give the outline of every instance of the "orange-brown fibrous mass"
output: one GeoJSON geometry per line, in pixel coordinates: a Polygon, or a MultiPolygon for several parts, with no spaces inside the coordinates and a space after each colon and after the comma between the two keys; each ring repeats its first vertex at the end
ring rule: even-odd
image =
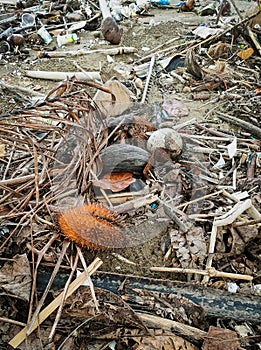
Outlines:
{"type": "Polygon", "coordinates": [[[61,231],[66,237],[80,245],[85,246],[91,249],[103,250],[115,247],[124,247],[124,238],[121,230],[117,223],[117,216],[112,211],[97,205],[84,205],[77,207],[68,209],[62,212],[58,217],[58,223],[61,231]]]}

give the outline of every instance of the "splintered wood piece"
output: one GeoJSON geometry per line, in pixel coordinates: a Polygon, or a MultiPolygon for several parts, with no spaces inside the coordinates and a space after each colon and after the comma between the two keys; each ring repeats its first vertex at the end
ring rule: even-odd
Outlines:
{"type": "Polygon", "coordinates": [[[241,214],[252,206],[252,204],[251,199],[248,199],[243,202],[239,202],[234,205],[228,212],[223,215],[219,217],[214,219],[213,225],[218,227],[232,224],[241,214]]]}
{"type": "Polygon", "coordinates": [[[166,330],[170,330],[187,337],[201,341],[207,336],[206,332],[194,327],[187,325],[171,320],[167,319],[157,316],[143,313],[139,312],[136,312],[137,316],[149,327],[153,327],[160,328],[166,330]]]}

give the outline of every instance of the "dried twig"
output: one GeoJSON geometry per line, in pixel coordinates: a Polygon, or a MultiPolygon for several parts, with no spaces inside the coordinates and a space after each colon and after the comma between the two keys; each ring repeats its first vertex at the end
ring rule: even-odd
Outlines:
{"type": "Polygon", "coordinates": [[[61,317],[62,311],[63,306],[66,299],[69,286],[73,277],[78,264],[79,256],[78,249],[77,252],[71,272],[68,279],[65,284],[61,301],[57,312],[55,320],[52,327],[51,331],[49,335],[49,340],[52,340],[53,337],[57,326],[59,321],[61,317]]]}
{"type": "Polygon", "coordinates": [[[27,325],[25,323],[14,320],[4,317],[0,317],[0,322],[3,322],[12,324],[24,327],[25,326],[27,325]]]}
{"type": "Polygon", "coordinates": [[[214,268],[212,267],[208,269],[204,270],[196,269],[182,268],[178,268],[158,267],[152,267],[149,269],[153,272],[179,273],[190,274],[197,274],[210,277],[217,277],[233,279],[238,279],[242,280],[251,281],[253,280],[253,276],[240,274],[223,272],[218,271],[214,268]]]}
{"type": "Polygon", "coordinates": [[[194,327],[187,325],[171,320],[167,319],[157,316],[139,312],[136,312],[137,316],[146,324],[149,326],[147,327],[159,328],[176,332],[192,339],[195,339],[199,341],[203,341],[205,338],[207,334],[206,332],[194,327]]]}
{"type": "Polygon", "coordinates": [[[87,279],[91,293],[95,307],[97,312],[99,312],[99,308],[97,299],[95,294],[94,287],[92,281],[90,277],[90,274],[88,273],[88,269],[84,258],[81,250],[80,247],[77,246],[77,251],[79,255],[81,261],[85,272],[86,272],[87,279]]]}
{"type": "Polygon", "coordinates": [[[27,327],[26,334],[28,335],[32,332],[34,325],[36,322],[39,315],[39,313],[43,305],[47,295],[49,291],[55,277],[59,269],[64,255],[70,243],[70,241],[65,241],[61,252],[52,274],[49,280],[45,290],[40,300],[29,324],[27,327]]]}
{"type": "Polygon", "coordinates": [[[200,201],[204,200],[204,199],[216,196],[222,193],[222,190],[219,190],[219,191],[212,193],[206,195],[199,198],[197,198],[193,200],[177,205],[176,208],[179,209],[185,207],[189,205],[197,202],[200,201]]]}
{"type": "Polygon", "coordinates": [[[236,117],[220,112],[216,111],[216,115],[217,114],[219,118],[240,127],[249,132],[254,136],[261,140],[261,128],[242,120],[236,117]]]}

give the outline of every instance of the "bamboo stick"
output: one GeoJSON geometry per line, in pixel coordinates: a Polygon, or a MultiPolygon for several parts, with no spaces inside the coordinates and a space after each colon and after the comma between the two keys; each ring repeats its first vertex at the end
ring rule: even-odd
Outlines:
{"type": "Polygon", "coordinates": [[[138,52],[138,50],[134,47],[119,47],[115,48],[105,49],[87,50],[83,49],[78,50],[58,51],[47,51],[39,52],[38,55],[39,58],[55,58],[73,56],[81,56],[85,55],[99,53],[97,54],[112,55],[118,55],[134,53],[138,52]]]}
{"type": "Polygon", "coordinates": [[[221,271],[221,272],[212,267],[205,270],[196,269],[184,268],[178,268],[158,267],[152,267],[149,269],[153,272],[179,273],[190,274],[197,274],[210,277],[218,277],[234,279],[238,279],[242,280],[251,281],[253,280],[253,276],[241,274],[233,273],[229,273],[221,271]]]}

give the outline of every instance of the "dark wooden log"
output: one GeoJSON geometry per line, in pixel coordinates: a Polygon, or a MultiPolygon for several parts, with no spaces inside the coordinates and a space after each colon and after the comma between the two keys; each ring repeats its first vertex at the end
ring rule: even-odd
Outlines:
{"type": "MultiPolygon", "coordinates": [[[[120,293],[122,295],[135,295],[135,289],[161,293],[168,293],[182,296],[199,305],[204,309],[206,316],[225,319],[233,319],[239,322],[249,322],[253,324],[261,324],[261,308],[260,297],[252,295],[235,294],[215,289],[192,283],[183,282],[136,276],[132,276],[101,272],[97,272],[91,277],[95,287],[106,289],[116,294],[120,293]]],[[[51,272],[46,268],[41,267],[38,274],[37,285],[38,292],[42,292],[49,279],[51,272]]],[[[53,289],[58,289],[63,287],[70,273],[59,271],[53,283],[53,289]]],[[[137,305],[138,310],[141,310],[141,305],[137,305]]],[[[130,305],[135,309],[135,304],[130,305]]]]}
{"type": "Polygon", "coordinates": [[[261,306],[260,297],[248,295],[235,294],[203,286],[197,284],[175,281],[141,277],[119,275],[115,274],[98,273],[92,277],[94,285],[100,287],[111,290],[116,293],[123,282],[124,287],[120,293],[124,293],[125,289],[129,295],[130,290],[141,289],[163,293],[171,293],[182,296],[201,306],[205,311],[207,316],[218,317],[224,319],[234,319],[238,321],[246,321],[258,324],[260,324],[261,306]]]}

